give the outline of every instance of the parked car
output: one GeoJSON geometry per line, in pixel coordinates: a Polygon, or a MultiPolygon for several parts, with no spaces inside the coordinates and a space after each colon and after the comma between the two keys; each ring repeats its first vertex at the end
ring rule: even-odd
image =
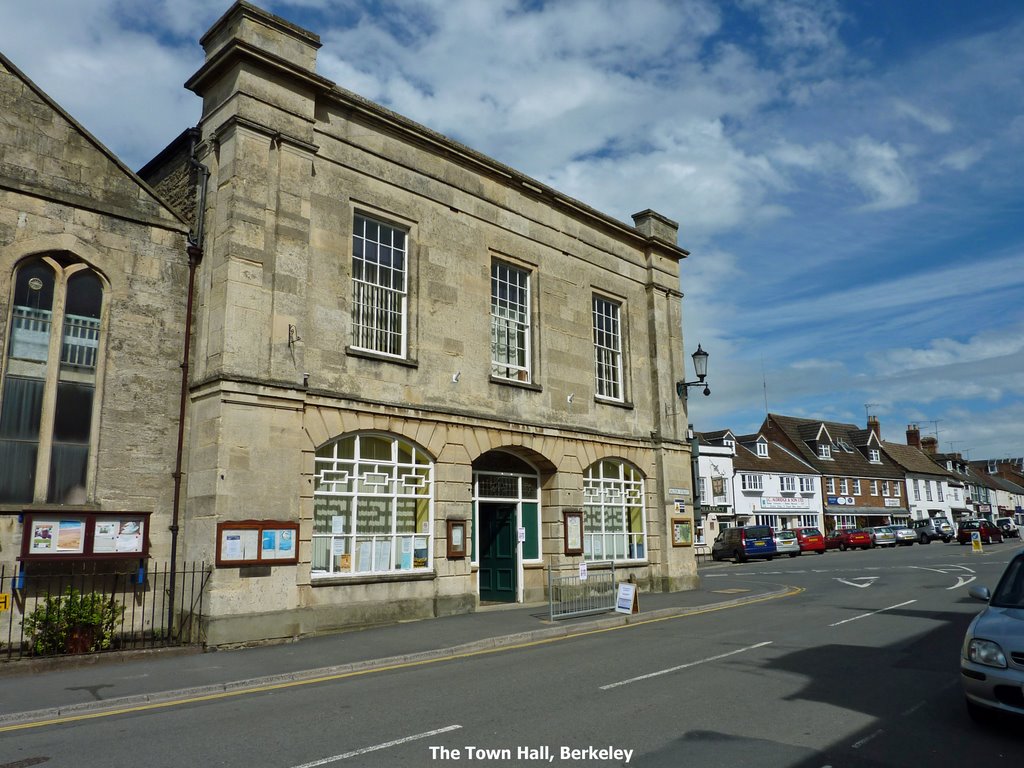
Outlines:
{"type": "Polygon", "coordinates": [[[915,531],[905,524],[895,524],[890,526],[896,535],[897,544],[904,546],[912,546],[918,540],[915,531]]]}
{"type": "Polygon", "coordinates": [[[815,552],[823,555],[826,549],[825,538],[818,527],[797,527],[793,529],[802,552],[815,552]]]}
{"type": "Polygon", "coordinates": [[[858,548],[867,550],[872,547],[871,535],[868,531],[861,529],[837,529],[828,535],[825,540],[827,548],[837,548],[844,552],[847,549],[858,548]]]}
{"type": "Polygon", "coordinates": [[[791,530],[784,529],[776,532],[774,537],[777,553],[780,555],[787,554],[791,557],[795,557],[801,554],[800,546],[795,533],[791,530]]]}
{"type": "Polygon", "coordinates": [[[981,519],[976,520],[968,520],[961,523],[957,533],[957,541],[962,545],[972,542],[972,534],[976,531],[980,533],[982,543],[1003,543],[1003,536],[1000,530],[992,523],[987,520],[981,519]]]}
{"type": "Polygon", "coordinates": [[[997,528],[998,527],[1005,538],[1020,538],[1020,530],[1018,526],[1011,517],[996,518],[994,522],[997,528]]]}
{"type": "Polygon", "coordinates": [[[1010,561],[993,593],[983,586],[969,588],[969,594],[976,599],[987,601],[988,605],[970,624],[963,641],[961,657],[961,678],[968,712],[975,721],[982,721],[995,710],[1024,716],[1024,584],[1024,552],[1020,552],[1010,561]]]}
{"type": "Polygon", "coordinates": [[[752,526],[724,528],[718,535],[712,545],[712,559],[716,561],[727,559],[731,559],[736,563],[744,562],[751,558],[764,558],[770,561],[777,552],[773,532],[771,526],[756,525],[752,526]]]}
{"type": "Polygon", "coordinates": [[[941,540],[946,543],[952,541],[955,537],[955,533],[948,521],[937,518],[931,518],[923,520],[916,520],[911,523],[912,529],[917,533],[918,541],[922,544],[928,544],[936,540],[941,540]]]}
{"type": "Polygon", "coordinates": [[[896,535],[892,528],[888,526],[875,526],[868,529],[871,537],[872,546],[877,547],[896,547],[897,543],[896,535]]]}

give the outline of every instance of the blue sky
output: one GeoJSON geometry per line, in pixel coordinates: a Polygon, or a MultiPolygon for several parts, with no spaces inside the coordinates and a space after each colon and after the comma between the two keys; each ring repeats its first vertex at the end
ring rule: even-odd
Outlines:
{"type": "MultiPolygon", "coordinates": [[[[692,252],[681,268],[687,355],[700,343],[710,352],[711,398],[692,394],[690,416],[697,430],[755,431],[768,408],[776,413],[864,424],[867,411],[881,419],[884,439],[902,442],[910,422],[973,459],[1024,455],[1024,50],[1024,3],[990,0],[815,2],[776,0],[578,1],[445,0],[425,1],[265,0],[257,4],[321,35],[318,72],[343,86],[475,148],[624,221],[650,207],[680,222],[680,244],[692,252]]],[[[200,115],[198,100],[181,86],[203,61],[198,39],[230,4],[207,0],[8,0],[0,11],[0,49],[131,167],[140,167],[200,115]]]]}

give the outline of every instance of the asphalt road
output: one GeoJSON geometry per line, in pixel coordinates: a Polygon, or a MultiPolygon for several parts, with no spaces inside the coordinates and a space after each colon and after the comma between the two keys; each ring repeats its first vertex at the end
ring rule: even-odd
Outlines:
{"type": "Polygon", "coordinates": [[[320,683],[290,686],[224,699],[201,699],[0,735],[0,768],[15,766],[218,766],[262,768],[312,768],[316,766],[584,766],[788,766],[799,768],[854,766],[1019,766],[1024,758],[1024,728],[1020,723],[978,728],[966,716],[959,687],[958,654],[965,627],[982,605],[966,596],[971,583],[993,585],[1017,543],[989,546],[981,555],[954,544],[842,553],[702,568],[706,586],[737,596],[755,584],[784,584],[801,590],[796,596],[706,613],[639,624],[511,650],[320,683]]]}

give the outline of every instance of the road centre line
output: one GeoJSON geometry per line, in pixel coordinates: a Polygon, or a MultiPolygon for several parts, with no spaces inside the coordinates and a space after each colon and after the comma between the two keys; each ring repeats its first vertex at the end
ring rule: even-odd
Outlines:
{"type": "Polygon", "coordinates": [[[850,622],[886,611],[905,606],[916,602],[916,600],[910,600],[905,602],[867,613],[837,622],[829,625],[831,627],[835,627],[850,622]]]}
{"type": "Polygon", "coordinates": [[[600,690],[607,690],[628,684],[660,676],[709,662],[718,660],[751,650],[770,645],[773,641],[766,641],[754,645],[677,666],[606,685],[600,686],[600,690]]]}
{"type": "Polygon", "coordinates": [[[358,756],[436,735],[460,729],[462,725],[452,725],[446,727],[393,740],[385,743],[364,748],[335,756],[329,757],[295,766],[292,768],[313,768],[331,763],[358,756]]]}

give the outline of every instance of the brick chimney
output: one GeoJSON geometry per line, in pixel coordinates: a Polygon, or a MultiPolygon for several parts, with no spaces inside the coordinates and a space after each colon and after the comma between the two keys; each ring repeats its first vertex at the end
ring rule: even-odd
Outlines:
{"type": "Polygon", "coordinates": [[[927,436],[921,439],[921,449],[930,455],[936,455],[938,452],[938,439],[933,436],[927,436]]]}
{"type": "Polygon", "coordinates": [[[876,416],[869,416],[867,422],[867,427],[870,431],[874,433],[876,438],[881,441],[880,426],[880,422],[876,416]]]}
{"type": "Polygon", "coordinates": [[[920,431],[917,424],[911,424],[907,426],[906,435],[906,441],[908,446],[912,446],[921,449],[922,447],[920,431]]]}

